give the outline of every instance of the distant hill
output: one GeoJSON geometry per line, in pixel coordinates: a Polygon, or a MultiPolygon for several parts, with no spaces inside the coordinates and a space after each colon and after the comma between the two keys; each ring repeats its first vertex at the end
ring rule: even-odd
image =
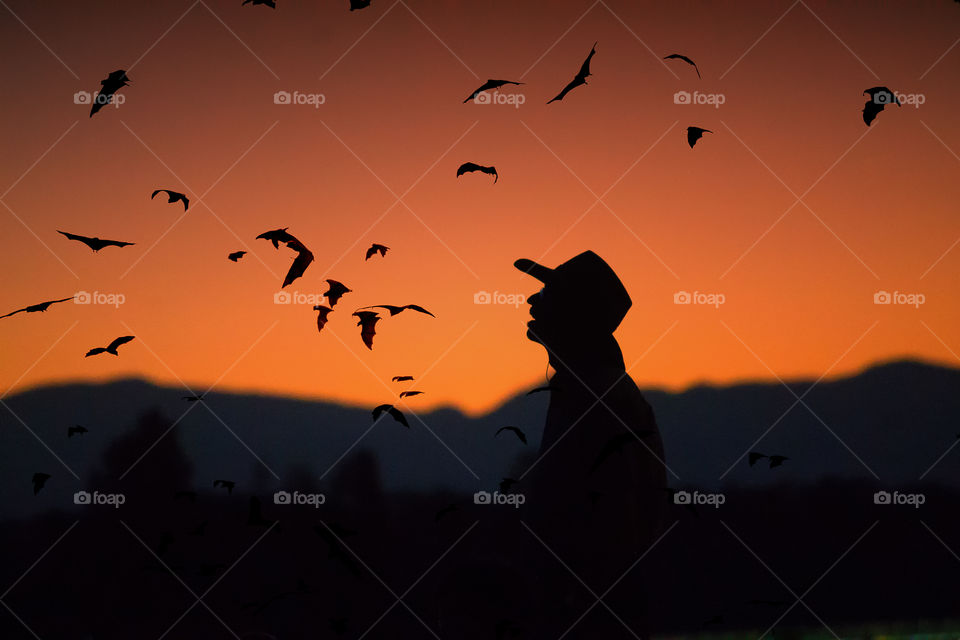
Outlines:
{"type": "MultiPolygon", "coordinates": [[[[548,399],[546,393],[515,397],[488,414],[473,419],[450,407],[411,418],[409,431],[387,417],[373,428],[369,410],[284,397],[213,392],[201,403],[186,403],[183,390],[133,379],[101,384],[74,384],[39,387],[4,399],[16,417],[6,410],[0,419],[0,480],[6,488],[5,516],[26,516],[54,505],[69,506],[73,492],[85,488],[110,443],[134,426],[143,412],[156,407],[173,421],[189,410],[167,437],[177,437],[193,464],[195,487],[210,491],[215,478],[232,478],[245,487],[263,491],[284,487],[304,472],[319,477],[342,458],[365,449],[377,454],[386,491],[475,490],[494,487],[502,477],[516,471],[520,455],[535,455],[548,399]],[[497,428],[516,424],[528,433],[530,444],[525,447],[509,433],[493,438],[497,428]],[[33,497],[30,478],[38,470],[53,476],[40,497],[33,497]],[[67,429],[77,423],[89,429],[89,433],[67,439],[67,429]],[[77,482],[55,457],[58,457],[82,478],[77,482]],[[279,481],[257,461],[257,456],[280,477],[279,481]]],[[[867,481],[882,486],[913,485],[956,440],[960,429],[960,370],[915,362],[896,362],[872,367],[857,375],[819,383],[800,404],[780,383],[751,383],[722,387],[698,386],[676,394],[653,389],[644,393],[654,409],[663,437],[673,486],[758,486],[772,483],[811,484],[829,478],[867,481]],[[789,456],[790,460],[772,471],[761,462],[749,468],[744,454],[750,450],[789,456]]],[[[960,486],[960,451],[952,451],[924,478],[924,482],[960,486]]],[[[813,381],[790,381],[790,390],[802,397],[813,381]]]]}

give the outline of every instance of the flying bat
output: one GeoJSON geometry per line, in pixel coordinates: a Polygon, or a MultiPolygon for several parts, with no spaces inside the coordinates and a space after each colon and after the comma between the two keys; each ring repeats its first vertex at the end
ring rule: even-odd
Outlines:
{"type": "Polygon", "coordinates": [[[296,237],[286,232],[289,227],[285,228],[268,231],[256,236],[256,239],[266,239],[272,242],[273,246],[278,250],[280,242],[287,243],[292,241],[296,241],[296,237]]]}
{"type": "Polygon", "coordinates": [[[228,490],[228,494],[232,495],[232,491],[235,487],[235,482],[227,480],[220,479],[214,481],[213,485],[216,489],[216,487],[222,487],[228,490]]]}
{"type": "Polygon", "coordinates": [[[45,486],[45,484],[52,476],[49,474],[41,472],[33,473],[32,480],[34,492],[34,495],[37,495],[41,489],[45,486]]]}
{"type": "Polygon", "coordinates": [[[76,434],[82,435],[83,434],[88,433],[88,429],[80,425],[76,425],[76,426],[68,428],[67,433],[67,437],[69,438],[76,434]]]}
{"type": "Polygon", "coordinates": [[[448,514],[453,512],[458,511],[458,507],[456,503],[452,503],[440,509],[435,515],[435,522],[439,522],[442,518],[448,514]]]}
{"type": "Polygon", "coordinates": [[[350,11],[359,10],[370,6],[372,0],[350,0],[350,11]]]}
{"type": "Polygon", "coordinates": [[[189,200],[185,194],[167,189],[156,189],[151,196],[151,200],[158,194],[162,192],[166,193],[168,197],[167,203],[174,203],[178,201],[182,202],[184,207],[184,211],[187,211],[189,204],[189,200]]]}
{"type": "Polygon", "coordinates": [[[379,252],[381,257],[385,257],[386,253],[390,248],[381,244],[373,243],[370,248],[367,249],[365,256],[365,261],[370,259],[374,255],[379,252]]]}
{"type": "Polygon", "coordinates": [[[392,305],[371,305],[360,309],[381,308],[390,312],[390,316],[394,316],[407,309],[416,311],[433,317],[437,317],[426,309],[418,305],[412,304],[398,306],[392,305]]]}
{"type": "Polygon", "coordinates": [[[237,251],[231,253],[227,256],[230,261],[236,262],[244,256],[248,252],[244,251],[237,251]]]}
{"type": "Polygon", "coordinates": [[[769,468],[773,468],[782,465],[783,462],[790,459],[788,457],[780,455],[768,455],[757,452],[749,452],[748,457],[749,466],[753,466],[757,461],[763,458],[767,458],[769,461],[769,468]]]}
{"type": "Polygon", "coordinates": [[[341,297],[346,293],[353,292],[339,281],[328,279],[325,281],[328,283],[329,287],[325,294],[324,294],[328,301],[331,308],[335,306],[341,297]]]}
{"type": "Polygon", "coordinates": [[[616,453],[621,453],[626,445],[636,442],[638,442],[638,438],[643,438],[654,433],[650,430],[645,430],[636,433],[626,432],[618,434],[610,438],[603,446],[597,458],[591,467],[589,473],[593,473],[612,455],[616,453]]]}
{"type": "Polygon", "coordinates": [[[573,80],[565,86],[563,90],[556,96],[547,102],[548,105],[554,101],[561,100],[573,89],[581,85],[585,85],[587,77],[591,75],[590,68],[590,63],[592,58],[596,53],[595,48],[597,43],[595,43],[579,71],[573,80]]]}
{"type": "Polygon", "coordinates": [[[498,89],[503,86],[510,84],[517,85],[521,85],[525,83],[505,80],[488,79],[485,83],[478,88],[462,102],[465,103],[475,99],[480,93],[493,89],[498,89]]]}
{"type": "Polygon", "coordinates": [[[361,326],[361,338],[368,349],[372,350],[373,339],[376,334],[375,327],[380,318],[376,312],[364,311],[358,311],[351,314],[359,318],[357,326],[361,326]]]}
{"type": "Polygon", "coordinates": [[[89,117],[91,117],[107,104],[110,104],[116,91],[129,84],[129,79],[126,75],[126,70],[118,70],[108,74],[107,78],[101,81],[101,88],[97,95],[92,99],[92,105],[89,117]]]}
{"type": "Polygon", "coordinates": [[[507,431],[513,432],[522,443],[527,444],[527,440],[526,435],[522,430],[517,427],[513,426],[506,426],[506,427],[499,428],[495,434],[495,437],[499,436],[500,432],[507,431]]]}
{"type": "Polygon", "coordinates": [[[712,131],[698,127],[692,126],[687,126],[687,140],[689,145],[692,149],[696,143],[702,136],[706,132],[713,133],[712,131]]]}
{"type": "Polygon", "coordinates": [[[397,409],[393,405],[387,404],[382,404],[373,409],[372,413],[374,421],[375,421],[385,412],[389,414],[393,419],[409,429],[409,425],[404,414],[397,409]]]}
{"type": "Polygon", "coordinates": [[[99,347],[91,349],[86,353],[85,358],[103,353],[109,353],[118,357],[118,347],[131,341],[136,337],[134,336],[121,336],[112,341],[107,347],[99,347]]]}
{"type": "Polygon", "coordinates": [[[317,323],[318,332],[320,332],[327,322],[329,313],[333,310],[329,307],[324,305],[317,305],[312,308],[318,312],[317,323]]]}
{"type": "Polygon", "coordinates": [[[0,317],[1,318],[5,318],[16,314],[22,312],[32,313],[37,312],[45,312],[50,305],[75,299],[72,297],[68,298],[48,301],[28,306],[6,314],[0,317]]]}
{"type": "Polygon", "coordinates": [[[305,247],[299,240],[295,240],[287,242],[287,246],[297,252],[297,256],[291,265],[286,275],[281,288],[284,288],[303,275],[309,264],[313,262],[314,256],[310,250],[305,247]]]}
{"type": "Polygon", "coordinates": [[[276,0],[244,0],[241,6],[251,3],[255,6],[260,5],[267,6],[271,8],[276,8],[276,0]]]}
{"type": "Polygon", "coordinates": [[[81,242],[85,244],[95,252],[109,246],[125,247],[136,243],[110,240],[104,240],[97,237],[88,237],[57,230],[60,233],[69,239],[81,242]]]}
{"type": "Polygon", "coordinates": [[[683,61],[693,66],[697,72],[698,78],[702,78],[701,77],[699,70],[695,62],[688,57],[684,55],[674,53],[664,57],[664,60],[673,59],[678,59],[683,61]]]}
{"type": "Polygon", "coordinates": [[[419,395],[423,394],[425,392],[421,391],[412,390],[410,391],[404,391],[399,394],[400,399],[407,397],[419,395]]]}
{"type": "Polygon", "coordinates": [[[770,455],[769,458],[769,468],[773,468],[782,465],[784,461],[790,460],[787,456],[777,455],[770,455]]]}
{"type": "Polygon", "coordinates": [[[392,379],[393,382],[398,382],[411,381],[415,380],[413,376],[405,375],[401,375],[403,376],[394,376],[392,379]]]}
{"type": "Polygon", "coordinates": [[[492,175],[495,177],[494,184],[498,181],[498,174],[496,168],[492,166],[484,166],[472,162],[468,162],[459,166],[456,175],[458,178],[465,173],[470,172],[480,172],[492,175]]]}
{"type": "Polygon", "coordinates": [[[870,126],[872,122],[880,112],[884,110],[885,106],[890,103],[902,106],[897,97],[891,90],[886,87],[877,86],[866,90],[862,94],[869,95],[862,112],[863,119],[866,125],[870,126]]]}

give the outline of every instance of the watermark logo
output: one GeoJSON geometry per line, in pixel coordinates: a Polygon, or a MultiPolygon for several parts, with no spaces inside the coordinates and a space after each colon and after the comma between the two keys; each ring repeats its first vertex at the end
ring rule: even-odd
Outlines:
{"type": "Polygon", "coordinates": [[[674,293],[673,298],[674,304],[681,305],[711,305],[716,308],[725,303],[726,299],[724,293],[708,293],[696,291],[691,293],[686,291],[681,290],[674,293]]]}
{"type": "Polygon", "coordinates": [[[474,494],[474,503],[478,505],[509,505],[518,508],[525,503],[526,499],[524,494],[520,493],[502,493],[498,491],[491,492],[483,491],[479,491],[474,494]]]}
{"type": "Polygon", "coordinates": [[[273,296],[274,304],[304,304],[313,306],[323,304],[324,298],[323,294],[317,293],[307,293],[296,291],[292,292],[288,291],[278,291],[273,296]]]}
{"type": "Polygon", "coordinates": [[[712,506],[718,508],[725,503],[726,499],[724,494],[720,493],[707,493],[696,491],[691,492],[683,490],[674,492],[673,499],[675,504],[680,505],[703,505],[712,506]]]}
{"type": "Polygon", "coordinates": [[[518,109],[527,101],[524,94],[516,93],[482,92],[477,94],[473,100],[474,104],[489,105],[508,105],[518,109]]]}
{"type": "Polygon", "coordinates": [[[717,109],[726,102],[725,94],[719,93],[704,93],[697,91],[691,93],[683,90],[676,92],[673,96],[673,100],[675,104],[682,105],[710,105],[717,109]]]}
{"type": "Polygon", "coordinates": [[[99,93],[93,93],[81,90],[74,93],[73,98],[74,104],[83,105],[92,105],[94,102],[103,105],[112,104],[116,109],[125,103],[126,97],[122,94],[117,94],[103,95],[99,93]]]}
{"type": "Polygon", "coordinates": [[[92,305],[111,305],[116,308],[125,303],[125,295],[121,293],[108,293],[96,291],[92,292],[80,291],[75,294],[74,299],[75,304],[92,305]]]}
{"type": "Polygon", "coordinates": [[[913,306],[916,308],[925,303],[926,299],[924,294],[920,293],[906,293],[897,291],[891,292],[880,290],[873,294],[873,301],[875,305],[902,305],[913,306]]]}
{"type": "Polygon", "coordinates": [[[873,496],[873,502],[877,505],[908,505],[918,509],[925,502],[925,495],[921,493],[904,493],[897,491],[890,492],[886,491],[876,491],[873,496]]]}
{"type": "Polygon", "coordinates": [[[296,91],[290,92],[281,90],[274,93],[273,100],[276,105],[305,105],[312,106],[317,109],[326,102],[325,94],[319,93],[313,94],[296,91]]]}
{"type": "Polygon", "coordinates": [[[926,102],[925,94],[917,93],[907,93],[883,91],[875,91],[872,96],[872,100],[875,104],[886,105],[892,104],[909,105],[918,108],[926,102]]]}
{"type": "Polygon", "coordinates": [[[481,305],[511,305],[517,308],[526,303],[526,296],[518,293],[510,294],[495,291],[491,293],[484,290],[476,292],[473,296],[474,304],[481,305]]]}
{"type": "Polygon", "coordinates": [[[98,491],[91,492],[85,491],[74,492],[73,499],[74,504],[79,505],[106,505],[118,508],[126,502],[126,498],[124,494],[120,493],[102,493],[98,491]]]}
{"type": "Polygon", "coordinates": [[[280,490],[274,493],[273,499],[275,505],[308,505],[314,508],[318,508],[326,502],[325,494],[319,493],[302,493],[298,491],[289,492],[280,490]]]}

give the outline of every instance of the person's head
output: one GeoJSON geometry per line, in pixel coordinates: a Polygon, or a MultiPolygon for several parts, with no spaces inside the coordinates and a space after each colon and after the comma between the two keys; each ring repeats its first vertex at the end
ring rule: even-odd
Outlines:
{"type": "Polygon", "coordinates": [[[528,322],[527,338],[545,346],[552,360],[565,360],[565,354],[576,354],[602,343],[612,341],[612,335],[633,303],[622,283],[610,266],[594,252],[586,251],[552,269],[526,259],[517,260],[513,265],[544,283],[541,290],[528,298],[532,320],[528,322]]]}

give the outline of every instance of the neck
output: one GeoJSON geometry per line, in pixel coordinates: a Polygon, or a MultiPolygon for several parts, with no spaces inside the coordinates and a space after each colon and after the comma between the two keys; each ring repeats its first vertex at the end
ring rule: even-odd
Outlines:
{"type": "Polygon", "coordinates": [[[547,347],[550,366],[559,374],[580,376],[585,372],[603,369],[612,369],[618,371],[625,371],[625,366],[620,348],[615,338],[611,334],[598,338],[577,341],[558,349],[547,347]]]}

